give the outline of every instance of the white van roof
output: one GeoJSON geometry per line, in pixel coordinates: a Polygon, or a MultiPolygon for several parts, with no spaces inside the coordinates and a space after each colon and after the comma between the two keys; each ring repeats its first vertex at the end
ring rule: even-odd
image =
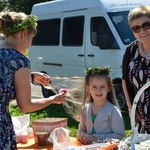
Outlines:
{"type": "Polygon", "coordinates": [[[32,9],[32,14],[37,14],[35,15],[49,13],[61,12],[77,10],[91,8],[101,8],[105,9],[106,12],[122,11],[129,10],[133,8],[138,7],[141,5],[150,5],[150,0],[56,0],[48,2],[47,2],[35,4],[32,9]]]}

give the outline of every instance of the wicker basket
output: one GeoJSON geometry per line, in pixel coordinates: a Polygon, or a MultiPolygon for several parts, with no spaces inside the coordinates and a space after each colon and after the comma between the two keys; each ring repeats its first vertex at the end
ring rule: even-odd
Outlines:
{"type": "Polygon", "coordinates": [[[135,125],[135,114],[137,103],[141,95],[144,91],[146,89],[150,86],[150,81],[148,82],[142,87],[141,88],[137,93],[134,99],[131,112],[131,126],[133,134],[132,137],[131,144],[133,145],[137,143],[141,143],[142,142],[150,139],[150,134],[139,134],[135,125]]]}
{"type": "Polygon", "coordinates": [[[37,140],[36,133],[39,132],[47,132],[49,136],[51,133],[55,128],[62,127],[66,128],[68,123],[68,118],[41,118],[43,119],[36,120],[32,122],[32,127],[33,129],[35,142],[37,142],[37,140]]]}

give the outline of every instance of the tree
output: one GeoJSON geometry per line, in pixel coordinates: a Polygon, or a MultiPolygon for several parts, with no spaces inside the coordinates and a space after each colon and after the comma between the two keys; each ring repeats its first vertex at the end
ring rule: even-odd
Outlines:
{"type": "Polygon", "coordinates": [[[5,2],[0,1],[0,11],[4,9],[6,5],[5,6],[5,2]]]}
{"type": "Polygon", "coordinates": [[[4,8],[8,8],[10,10],[19,12],[23,12],[27,14],[30,14],[32,9],[32,6],[37,3],[47,2],[48,1],[52,1],[50,0],[4,0],[0,2],[0,10],[1,12],[4,8]]]}

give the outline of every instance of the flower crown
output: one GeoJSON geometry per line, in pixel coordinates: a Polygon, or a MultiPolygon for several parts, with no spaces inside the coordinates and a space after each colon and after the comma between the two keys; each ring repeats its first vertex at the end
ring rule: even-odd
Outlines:
{"type": "Polygon", "coordinates": [[[86,68],[84,72],[87,74],[85,75],[95,75],[103,73],[105,73],[109,74],[111,69],[110,66],[106,66],[104,67],[101,66],[99,67],[86,68]]]}
{"type": "Polygon", "coordinates": [[[21,30],[26,29],[29,27],[36,27],[37,25],[37,17],[34,15],[28,15],[25,20],[24,20],[20,23],[17,24],[12,27],[8,27],[7,30],[8,35],[11,35],[16,33],[21,30]]]}

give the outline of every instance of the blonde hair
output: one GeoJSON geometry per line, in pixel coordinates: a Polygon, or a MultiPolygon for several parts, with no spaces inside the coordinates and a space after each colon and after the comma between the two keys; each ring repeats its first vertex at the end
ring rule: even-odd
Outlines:
{"type": "Polygon", "coordinates": [[[148,17],[150,20],[150,6],[143,6],[142,4],[142,6],[135,8],[130,11],[128,15],[128,22],[131,27],[131,25],[133,20],[136,19],[137,19],[144,16],[148,17]]]}
{"type": "MultiPolygon", "coordinates": [[[[23,22],[23,21],[29,16],[24,13],[20,12],[12,12],[8,10],[5,10],[1,12],[0,15],[0,32],[2,33],[6,36],[12,35],[20,31],[20,30],[24,30],[22,28],[15,31],[13,33],[8,30],[8,29],[12,29],[16,26],[17,26],[23,22]]],[[[28,26],[26,29],[30,35],[31,32],[32,33],[36,34],[36,27],[31,25],[32,26],[28,26]]]]}
{"type": "Polygon", "coordinates": [[[117,102],[115,94],[113,85],[111,81],[110,75],[107,73],[100,73],[93,75],[89,75],[89,74],[84,78],[84,82],[83,79],[80,87],[69,89],[67,93],[65,103],[64,101],[63,105],[70,116],[72,116],[75,120],[79,121],[79,118],[81,114],[81,109],[88,103],[92,103],[93,101],[93,99],[91,95],[87,90],[86,86],[89,85],[90,79],[93,78],[100,78],[98,77],[105,79],[107,83],[110,90],[107,95],[107,100],[111,103],[118,107],[119,109],[119,106],[117,102]]]}

